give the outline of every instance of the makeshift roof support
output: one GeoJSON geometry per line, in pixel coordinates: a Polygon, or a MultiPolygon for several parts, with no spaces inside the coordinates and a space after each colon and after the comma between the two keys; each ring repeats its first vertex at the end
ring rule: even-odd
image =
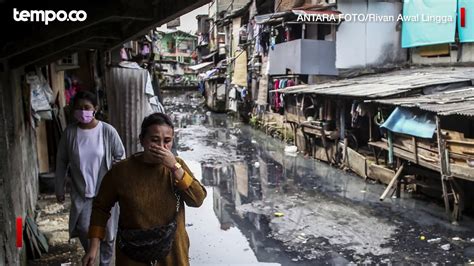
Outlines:
{"type": "Polygon", "coordinates": [[[447,186],[448,186],[447,182],[449,178],[448,169],[449,165],[446,162],[446,158],[445,153],[446,143],[443,137],[441,129],[440,120],[439,116],[436,116],[436,126],[437,136],[438,154],[440,169],[441,181],[442,185],[443,197],[445,208],[445,210],[448,216],[450,215],[450,204],[449,202],[447,186]]]}

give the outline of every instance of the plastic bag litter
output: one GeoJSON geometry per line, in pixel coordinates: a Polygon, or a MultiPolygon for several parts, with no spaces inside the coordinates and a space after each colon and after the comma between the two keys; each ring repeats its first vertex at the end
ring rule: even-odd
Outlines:
{"type": "Polygon", "coordinates": [[[446,245],[442,245],[441,248],[442,249],[446,251],[450,250],[451,248],[450,244],[444,244],[446,245]]]}
{"type": "Polygon", "coordinates": [[[38,114],[41,118],[46,119],[52,119],[52,115],[51,113],[52,109],[50,104],[54,102],[53,92],[47,81],[46,81],[42,75],[38,76],[39,75],[26,75],[26,82],[30,85],[31,101],[31,107],[34,112],[38,114]]]}
{"type": "Polygon", "coordinates": [[[284,150],[286,155],[292,156],[296,156],[297,154],[297,146],[286,146],[284,150]]]}
{"type": "Polygon", "coordinates": [[[430,239],[426,241],[429,243],[437,243],[441,242],[441,238],[433,238],[435,239],[430,239]]]}

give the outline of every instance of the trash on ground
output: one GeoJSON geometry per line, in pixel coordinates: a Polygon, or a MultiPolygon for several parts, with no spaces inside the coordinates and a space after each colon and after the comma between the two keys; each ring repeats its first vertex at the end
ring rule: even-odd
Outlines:
{"type": "Polygon", "coordinates": [[[435,239],[430,239],[426,241],[429,243],[437,243],[441,242],[441,238],[433,238],[435,239]]]}
{"type": "Polygon", "coordinates": [[[53,203],[55,204],[47,205],[42,211],[46,214],[54,214],[59,212],[63,210],[64,210],[64,204],[63,204],[53,203]]]}
{"type": "Polygon", "coordinates": [[[293,146],[295,145],[291,146],[286,146],[284,150],[286,152],[284,153],[291,154],[296,154],[297,152],[297,146],[293,146]]]}
{"type": "Polygon", "coordinates": [[[442,249],[446,251],[450,250],[451,247],[450,244],[444,244],[446,245],[442,245],[441,248],[442,249]]]}

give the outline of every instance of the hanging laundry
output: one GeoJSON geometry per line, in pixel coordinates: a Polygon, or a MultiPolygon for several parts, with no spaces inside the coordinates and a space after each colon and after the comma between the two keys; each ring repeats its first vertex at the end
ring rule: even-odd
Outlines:
{"type": "Polygon", "coordinates": [[[358,111],[359,104],[357,101],[353,101],[352,105],[351,106],[351,127],[355,128],[359,128],[360,126],[360,114],[358,111]]]}
{"type": "Polygon", "coordinates": [[[272,50],[274,50],[274,48],[276,44],[276,40],[278,36],[278,30],[273,28],[272,26],[270,41],[270,45],[272,50]]]}
{"type": "MultiPolygon", "coordinates": [[[[275,111],[278,111],[279,109],[279,103],[280,99],[279,94],[277,91],[274,94],[274,107],[275,111]]],[[[274,89],[277,90],[279,89],[280,84],[280,80],[276,79],[274,82],[274,89]]]]}
{"type": "Polygon", "coordinates": [[[263,31],[261,35],[260,42],[264,56],[268,55],[270,39],[271,34],[270,31],[270,27],[267,25],[262,28],[261,30],[263,31]]]}
{"type": "Polygon", "coordinates": [[[253,29],[253,36],[252,36],[255,41],[255,51],[254,53],[258,55],[259,54],[263,51],[261,43],[261,36],[260,32],[261,30],[261,26],[255,23],[254,22],[253,29]]]}
{"type": "Polygon", "coordinates": [[[358,105],[356,109],[357,114],[362,117],[366,116],[366,114],[367,114],[369,110],[369,106],[367,104],[361,103],[359,104],[358,105]]]}
{"type": "Polygon", "coordinates": [[[241,99],[244,100],[248,93],[248,91],[246,87],[243,87],[241,91],[240,90],[241,95],[241,99]]]}
{"type": "Polygon", "coordinates": [[[198,85],[198,89],[202,96],[203,95],[204,97],[205,93],[205,84],[203,80],[199,81],[198,85]]]}
{"type": "Polygon", "coordinates": [[[233,88],[229,91],[229,110],[231,110],[235,112],[237,111],[237,91],[235,87],[231,87],[233,88]]]}
{"type": "Polygon", "coordinates": [[[150,54],[150,46],[148,44],[144,44],[142,47],[141,52],[141,54],[145,56],[149,54],[150,54]]]}

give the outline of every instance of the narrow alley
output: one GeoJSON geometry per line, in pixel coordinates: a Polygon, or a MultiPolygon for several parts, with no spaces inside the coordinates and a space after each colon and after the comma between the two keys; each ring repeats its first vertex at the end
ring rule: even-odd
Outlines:
{"type": "Polygon", "coordinates": [[[186,0],[24,1],[0,0],[0,17],[3,29],[0,49],[0,266],[142,265],[146,263],[175,266],[268,265],[474,265],[474,11],[474,1],[462,0],[186,0]]]}

